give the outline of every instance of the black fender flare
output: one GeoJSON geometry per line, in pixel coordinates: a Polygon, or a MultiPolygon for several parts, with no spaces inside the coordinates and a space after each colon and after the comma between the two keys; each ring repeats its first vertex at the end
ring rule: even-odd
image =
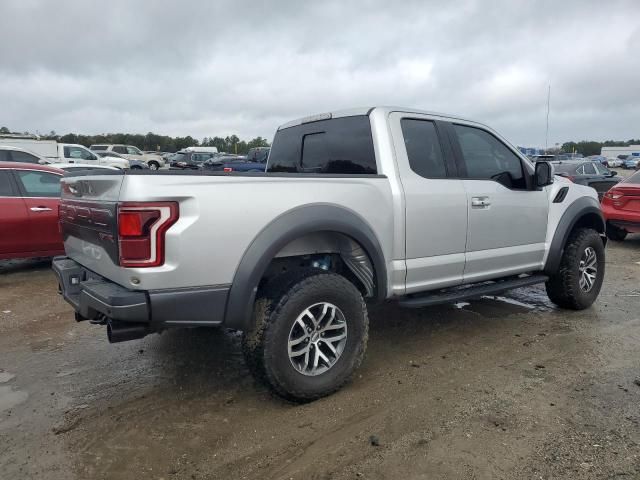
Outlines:
{"type": "Polygon", "coordinates": [[[546,274],[553,275],[558,271],[567,241],[571,232],[579,221],[587,215],[594,215],[598,217],[599,221],[598,230],[600,234],[605,234],[605,221],[599,204],[597,200],[591,197],[580,197],[567,208],[561,217],[551,243],[549,253],[544,270],[546,274]]]}
{"type": "Polygon", "coordinates": [[[271,261],[282,248],[295,239],[307,234],[318,232],[327,231],[345,234],[360,244],[369,256],[375,270],[376,288],[374,293],[376,300],[381,301],[386,298],[387,284],[386,262],[379,242],[375,233],[369,224],[356,213],[346,208],[330,204],[315,204],[295,208],[284,213],[267,225],[255,238],[245,252],[236,270],[228,296],[224,323],[226,327],[244,330],[248,328],[259,283],[271,261]]]}

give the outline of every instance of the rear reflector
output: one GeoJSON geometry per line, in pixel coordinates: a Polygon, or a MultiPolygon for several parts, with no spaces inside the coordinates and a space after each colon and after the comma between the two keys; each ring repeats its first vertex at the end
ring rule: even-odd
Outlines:
{"type": "Polygon", "coordinates": [[[120,265],[124,267],[153,267],[162,265],[164,261],[164,245],[165,233],[179,218],[178,204],[174,202],[143,202],[139,203],[122,203],[118,205],[118,236],[120,265]]]}
{"type": "Polygon", "coordinates": [[[234,170],[230,167],[224,167],[223,170],[225,172],[231,172],[234,170]]]}

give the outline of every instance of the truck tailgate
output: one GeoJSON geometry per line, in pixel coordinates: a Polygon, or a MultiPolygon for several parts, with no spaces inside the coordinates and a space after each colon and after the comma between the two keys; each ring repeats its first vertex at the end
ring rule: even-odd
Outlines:
{"type": "Polygon", "coordinates": [[[109,272],[118,269],[117,214],[117,201],[124,177],[119,171],[114,174],[102,174],[87,176],[65,176],[62,181],[62,196],[60,204],[60,222],[66,254],[87,268],[102,275],[108,276],[109,272]]]}

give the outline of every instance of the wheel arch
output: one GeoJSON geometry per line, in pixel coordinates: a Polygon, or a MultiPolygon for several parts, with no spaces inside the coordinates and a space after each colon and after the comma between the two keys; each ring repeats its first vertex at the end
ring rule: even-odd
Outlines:
{"type": "Polygon", "coordinates": [[[550,246],[550,249],[544,271],[549,275],[553,275],[558,271],[565,247],[571,233],[578,228],[592,228],[600,234],[604,243],[606,244],[606,224],[599,204],[593,197],[581,197],[570,205],[564,213],[559,221],[550,246]]]}
{"type": "Polygon", "coordinates": [[[315,233],[327,232],[346,236],[362,247],[373,267],[374,291],[373,298],[380,301],[386,297],[387,283],[387,275],[385,259],[381,246],[373,229],[360,215],[347,208],[330,204],[316,204],[294,208],[284,213],[272,221],[257,235],[244,253],[235,273],[228,297],[225,315],[225,326],[245,330],[249,327],[253,305],[259,284],[271,262],[282,250],[296,240],[315,233]]]}

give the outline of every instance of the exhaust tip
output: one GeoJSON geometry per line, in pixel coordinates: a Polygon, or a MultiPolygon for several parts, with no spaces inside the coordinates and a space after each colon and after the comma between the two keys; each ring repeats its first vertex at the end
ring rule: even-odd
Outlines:
{"type": "Polygon", "coordinates": [[[130,323],[109,321],[107,324],[107,335],[109,343],[118,343],[142,338],[151,332],[146,324],[134,323],[130,323]]]}

